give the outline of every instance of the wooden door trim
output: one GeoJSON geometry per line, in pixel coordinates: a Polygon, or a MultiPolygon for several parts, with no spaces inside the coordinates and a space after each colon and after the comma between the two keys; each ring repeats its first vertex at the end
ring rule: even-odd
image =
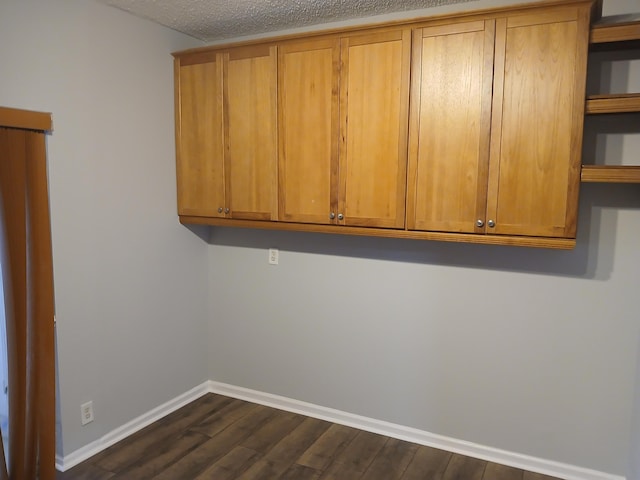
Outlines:
{"type": "Polygon", "coordinates": [[[0,106],[0,126],[5,127],[31,130],[47,132],[52,131],[52,114],[43,112],[24,110],[0,106]]]}

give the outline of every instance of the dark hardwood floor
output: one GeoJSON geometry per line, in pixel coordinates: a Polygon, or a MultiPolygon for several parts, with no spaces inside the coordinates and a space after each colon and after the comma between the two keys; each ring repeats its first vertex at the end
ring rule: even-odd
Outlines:
{"type": "Polygon", "coordinates": [[[312,418],[213,394],[207,394],[68,471],[57,475],[57,480],[140,480],[144,479],[165,480],[352,480],[356,479],[377,480],[554,480],[549,477],[403,441],[312,418]]]}

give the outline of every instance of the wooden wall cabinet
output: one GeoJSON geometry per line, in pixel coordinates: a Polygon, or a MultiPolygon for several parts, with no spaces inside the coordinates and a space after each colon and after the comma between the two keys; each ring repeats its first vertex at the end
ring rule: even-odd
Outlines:
{"type": "Polygon", "coordinates": [[[333,223],[329,213],[337,201],[338,145],[339,135],[339,40],[333,38],[291,42],[280,46],[278,54],[278,88],[279,96],[278,107],[279,129],[279,217],[281,221],[290,222],[325,224],[333,223]]]}
{"type": "Polygon", "coordinates": [[[540,12],[422,28],[414,32],[410,170],[408,204],[408,224],[411,229],[485,234],[575,238],[580,174],[582,127],[589,18],[589,7],[575,6],[540,12]]]}
{"type": "Polygon", "coordinates": [[[210,55],[202,55],[196,61],[180,60],[175,62],[175,74],[176,90],[180,92],[176,97],[176,163],[178,206],[178,214],[202,217],[224,217],[225,200],[223,107],[223,60],[221,54],[214,53],[210,55]]]}
{"type": "Polygon", "coordinates": [[[590,10],[588,6],[578,7],[559,7],[554,10],[510,17],[496,20],[496,52],[493,113],[486,229],[492,229],[497,234],[569,238],[575,238],[576,233],[586,78],[590,10]]]}
{"type": "Polygon", "coordinates": [[[551,0],[536,4],[344,30],[223,47],[206,48],[176,53],[178,210],[182,223],[189,223],[560,248],[575,246],[590,14],[597,2],[586,0],[551,0]]]}
{"type": "Polygon", "coordinates": [[[276,48],[268,45],[239,48],[177,60],[175,77],[179,91],[176,101],[177,126],[176,131],[178,205],[179,214],[199,217],[230,218],[253,220],[277,220],[277,181],[276,48]]]}
{"type": "Polygon", "coordinates": [[[279,179],[280,221],[388,228],[404,228],[410,55],[410,30],[405,28],[378,33],[287,42],[279,48],[279,110],[280,144],[279,179]]]}
{"type": "Polygon", "coordinates": [[[414,230],[478,233],[483,233],[486,207],[490,133],[495,31],[495,19],[419,28],[414,31],[413,52],[412,100],[407,210],[408,228],[414,230]]]}

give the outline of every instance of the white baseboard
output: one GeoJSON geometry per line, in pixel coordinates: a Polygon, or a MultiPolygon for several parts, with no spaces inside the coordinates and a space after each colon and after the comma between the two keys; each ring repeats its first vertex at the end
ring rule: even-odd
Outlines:
{"type": "Polygon", "coordinates": [[[206,382],[167,402],[140,416],[108,433],[99,439],[63,457],[56,455],[56,467],[59,471],[63,472],[82,462],[158,420],[204,395],[211,392],[209,382],[206,382]]]}
{"type": "Polygon", "coordinates": [[[507,451],[439,435],[416,429],[325,407],[280,396],[217,382],[209,381],[209,388],[211,392],[279,409],[352,427],[406,441],[505,465],[567,480],[626,480],[624,477],[507,451]]]}
{"type": "Polygon", "coordinates": [[[116,429],[97,440],[63,457],[56,456],[56,468],[63,472],[67,470],[163,417],[207,393],[214,393],[320,419],[395,438],[472,457],[567,480],[626,480],[624,477],[494,448],[439,435],[412,428],[280,396],[214,381],[208,381],[116,429]]]}

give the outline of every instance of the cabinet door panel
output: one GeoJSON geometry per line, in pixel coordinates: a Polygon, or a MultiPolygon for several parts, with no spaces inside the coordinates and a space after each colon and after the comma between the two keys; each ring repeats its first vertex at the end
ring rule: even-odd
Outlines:
{"type": "Polygon", "coordinates": [[[587,53],[588,13],[574,9],[560,11],[563,21],[557,21],[558,15],[540,15],[520,16],[514,21],[500,20],[496,45],[496,81],[494,110],[500,114],[494,115],[488,212],[488,216],[496,221],[495,233],[504,234],[558,237],[575,237],[584,100],[584,75],[587,53]]]}
{"type": "Polygon", "coordinates": [[[345,215],[344,224],[349,225],[400,228],[404,227],[407,150],[409,78],[411,41],[410,29],[380,34],[342,38],[341,44],[341,131],[339,212],[345,215]]]}
{"type": "Polygon", "coordinates": [[[276,47],[260,46],[233,50],[225,55],[227,81],[225,85],[228,105],[226,162],[227,176],[228,202],[232,218],[263,220],[277,220],[277,165],[276,70],[277,66],[276,47]]]}
{"type": "Polygon", "coordinates": [[[176,63],[176,78],[178,91],[177,112],[179,118],[177,122],[177,173],[178,215],[206,216],[210,217],[225,216],[217,210],[225,205],[224,178],[222,61],[214,58],[211,62],[183,65],[176,63]]]}
{"type": "Polygon", "coordinates": [[[484,231],[475,221],[484,219],[486,204],[486,182],[489,154],[494,28],[494,21],[480,21],[426,28],[414,32],[414,46],[412,80],[412,104],[407,217],[408,229],[471,233],[484,231]]]}
{"type": "Polygon", "coordinates": [[[338,105],[338,78],[339,44],[336,39],[290,43],[279,48],[279,145],[280,149],[279,172],[279,210],[280,220],[297,222],[331,224],[329,216],[337,207],[338,105]]]}

